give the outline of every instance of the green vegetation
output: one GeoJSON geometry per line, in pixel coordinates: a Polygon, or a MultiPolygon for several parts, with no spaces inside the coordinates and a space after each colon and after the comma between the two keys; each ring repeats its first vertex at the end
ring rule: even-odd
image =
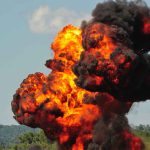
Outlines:
{"type": "Polygon", "coordinates": [[[56,143],[50,143],[44,134],[45,133],[41,130],[32,131],[32,129],[30,132],[30,130],[27,132],[22,134],[15,138],[12,143],[8,145],[6,144],[7,145],[2,145],[0,146],[0,150],[56,150],[56,143]]]}
{"type": "MultiPolygon", "coordinates": [[[[24,126],[18,125],[20,126],[4,126],[0,125],[0,150],[56,150],[56,143],[51,143],[45,136],[43,131],[39,129],[32,129],[24,126]]],[[[149,125],[145,126],[144,125],[140,125],[136,127],[134,127],[133,131],[137,136],[141,137],[144,142],[146,146],[146,150],[150,150],[150,127],[149,125]]]]}
{"type": "Polygon", "coordinates": [[[137,136],[142,137],[140,138],[144,141],[146,148],[146,150],[150,150],[150,126],[149,125],[145,126],[144,125],[141,125],[137,126],[134,130],[134,132],[137,136]]]}
{"type": "Polygon", "coordinates": [[[56,144],[54,143],[50,143],[45,136],[43,131],[39,130],[41,131],[39,131],[35,133],[31,132],[25,133],[22,135],[18,137],[18,144],[15,144],[5,149],[6,150],[56,150],[56,144]]]}
{"type": "MultiPolygon", "coordinates": [[[[31,132],[34,133],[40,130],[38,129],[34,129],[27,127],[23,125],[10,125],[12,126],[4,125],[0,125],[0,145],[4,146],[2,147],[7,147],[12,144],[17,142],[17,137],[22,134],[27,132],[31,132]]],[[[1,150],[1,147],[0,149],[1,150]]]]}
{"type": "Polygon", "coordinates": [[[140,138],[144,141],[146,148],[146,150],[150,150],[150,134],[149,136],[146,132],[136,131],[136,135],[140,137],[142,137],[140,138]]]}

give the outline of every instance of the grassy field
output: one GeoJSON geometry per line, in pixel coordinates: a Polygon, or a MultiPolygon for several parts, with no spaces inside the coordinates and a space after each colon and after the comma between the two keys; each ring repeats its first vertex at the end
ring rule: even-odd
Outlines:
{"type": "Polygon", "coordinates": [[[145,144],[146,148],[146,150],[150,150],[150,134],[144,133],[146,132],[135,131],[135,134],[141,138],[145,144]]]}
{"type": "Polygon", "coordinates": [[[144,137],[142,138],[145,144],[146,148],[146,150],[150,150],[150,136],[149,138],[145,137],[147,138],[144,137]]]}

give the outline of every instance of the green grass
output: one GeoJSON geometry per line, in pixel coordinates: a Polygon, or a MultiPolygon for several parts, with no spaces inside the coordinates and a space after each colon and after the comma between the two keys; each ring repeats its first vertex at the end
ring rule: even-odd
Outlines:
{"type": "Polygon", "coordinates": [[[135,134],[142,139],[145,145],[146,149],[144,150],[150,150],[150,133],[145,132],[141,131],[134,131],[135,134]]]}

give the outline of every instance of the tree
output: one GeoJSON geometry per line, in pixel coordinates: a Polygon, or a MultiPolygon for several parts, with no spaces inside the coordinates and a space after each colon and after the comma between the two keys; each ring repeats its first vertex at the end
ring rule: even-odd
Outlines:
{"type": "Polygon", "coordinates": [[[48,141],[46,137],[43,132],[44,131],[40,131],[36,133],[30,132],[26,133],[20,136],[19,136],[18,140],[19,138],[19,143],[29,144],[44,143],[48,143],[48,141]]]}

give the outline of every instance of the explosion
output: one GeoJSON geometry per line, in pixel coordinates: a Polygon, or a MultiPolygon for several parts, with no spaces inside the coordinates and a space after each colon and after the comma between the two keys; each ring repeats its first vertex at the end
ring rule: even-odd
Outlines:
{"type": "Polygon", "coordinates": [[[14,118],[20,123],[34,128],[38,127],[44,130],[47,137],[52,141],[57,141],[60,150],[144,150],[144,145],[141,139],[137,137],[132,133],[126,117],[125,116],[129,111],[134,102],[144,101],[150,98],[150,57],[148,50],[150,47],[149,41],[150,37],[150,9],[140,1],[136,2],[129,2],[122,0],[118,1],[110,1],[98,4],[92,14],[93,18],[89,22],[83,21],[81,28],[79,28],[69,25],[63,28],[58,34],[51,45],[54,54],[54,58],[46,61],[46,67],[52,70],[48,76],[41,73],[30,74],[21,84],[13,98],[12,105],[12,109],[14,113],[14,118]]]}

